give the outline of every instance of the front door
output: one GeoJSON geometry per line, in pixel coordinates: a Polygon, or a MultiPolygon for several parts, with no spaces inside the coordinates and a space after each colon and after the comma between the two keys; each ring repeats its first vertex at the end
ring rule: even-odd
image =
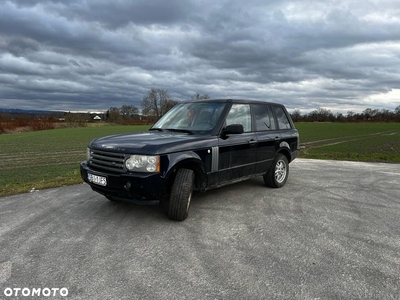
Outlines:
{"type": "Polygon", "coordinates": [[[233,124],[242,124],[244,131],[242,134],[229,134],[219,137],[219,147],[218,180],[219,184],[229,181],[245,177],[254,174],[255,170],[256,160],[257,138],[256,133],[252,131],[251,113],[249,104],[233,104],[225,120],[225,126],[233,124]]]}

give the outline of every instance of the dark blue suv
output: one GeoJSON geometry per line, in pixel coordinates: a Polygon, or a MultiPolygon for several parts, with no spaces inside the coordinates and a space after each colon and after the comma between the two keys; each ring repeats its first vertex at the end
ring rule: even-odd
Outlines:
{"type": "Polygon", "coordinates": [[[87,151],[87,160],[81,163],[80,167],[82,179],[89,184],[93,190],[113,201],[126,200],[143,204],[156,204],[161,201],[170,219],[183,221],[187,218],[193,190],[204,191],[257,176],[263,176],[266,185],[275,188],[281,187],[286,183],[289,172],[289,163],[295,159],[299,152],[299,135],[284,105],[274,103],[246,100],[221,99],[211,100],[207,99],[180,103],[170,110],[154,125],[147,132],[109,136],[95,139],[89,144],[87,151]]]}

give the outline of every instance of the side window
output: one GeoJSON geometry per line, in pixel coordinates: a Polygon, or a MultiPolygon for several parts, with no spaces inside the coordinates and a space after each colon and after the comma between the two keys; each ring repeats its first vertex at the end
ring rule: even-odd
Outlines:
{"type": "Polygon", "coordinates": [[[291,129],[291,126],[287,116],[284,111],[282,107],[274,107],[276,116],[277,118],[278,124],[280,129],[291,129]]]}
{"type": "Polygon", "coordinates": [[[244,127],[244,132],[250,132],[251,130],[251,120],[250,105],[246,104],[233,104],[227,116],[226,121],[226,127],[227,125],[236,124],[240,124],[244,127]]]}
{"type": "Polygon", "coordinates": [[[256,125],[256,130],[259,131],[265,131],[275,129],[275,123],[273,127],[272,126],[272,121],[274,124],[274,121],[273,117],[271,118],[269,107],[266,105],[261,104],[257,104],[253,106],[256,125]]]}

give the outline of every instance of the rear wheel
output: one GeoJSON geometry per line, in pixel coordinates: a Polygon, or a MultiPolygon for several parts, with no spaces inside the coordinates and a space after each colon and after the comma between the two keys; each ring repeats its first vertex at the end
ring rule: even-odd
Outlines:
{"type": "Polygon", "coordinates": [[[185,220],[188,216],[188,212],[193,191],[194,181],[194,174],[193,170],[189,169],[179,169],[176,174],[174,182],[172,186],[168,208],[168,217],[173,220],[181,221],[185,220]]]}
{"type": "Polygon", "coordinates": [[[282,187],[286,183],[289,173],[289,164],[287,159],[285,155],[281,154],[278,154],[274,160],[273,164],[266,174],[263,176],[264,182],[267,186],[274,188],[278,188],[282,187]]]}

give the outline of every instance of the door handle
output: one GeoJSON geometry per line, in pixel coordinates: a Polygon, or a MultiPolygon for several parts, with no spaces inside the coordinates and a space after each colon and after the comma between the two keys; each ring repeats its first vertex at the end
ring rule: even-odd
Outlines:
{"type": "Polygon", "coordinates": [[[280,141],[281,137],[277,136],[275,137],[275,141],[280,141]]]}
{"type": "Polygon", "coordinates": [[[256,140],[252,139],[247,142],[252,146],[256,144],[258,142],[256,140]]]}

